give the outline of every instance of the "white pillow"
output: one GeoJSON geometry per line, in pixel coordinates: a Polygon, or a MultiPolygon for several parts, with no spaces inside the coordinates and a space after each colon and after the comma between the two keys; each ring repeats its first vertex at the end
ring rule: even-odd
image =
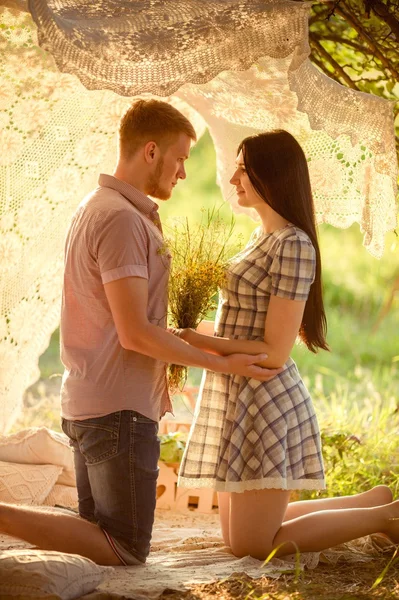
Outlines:
{"type": "Polygon", "coordinates": [[[30,465],[2,462],[0,460],[0,501],[4,502],[29,505],[40,505],[49,494],[58,478],[62,470],[62,466],[52,465],[30,465]]]}
{"type": "Polygon", "coordinates": [[[76,487],[67,486],[58,484],[56,484],[45,499],[43,503],[46,506],[56,506],[56,505],[65,507],[74,508],[78,506],[78,496],[76,487]]]}
{"type": "Polygon", "coordinates": [[[23,430],[13,435],[0,437],[0,461],[4,461],[25,464],[51,464],[63,466],[63,470],[57,483],[65,485],[76,486],[76,480],[74,466],[73,452],[69,444],[67,436],[44,427],[35,427],[29,429],[23,430]]]}
{"type": "Polygon", "coordinates": [[[80,597],[94,590],[107,576],[113,572],[113,568],[99,566],[92,561],[79,555],[31,549],[3,551],[0,555],[0,598],[8,597],[15,598],[19,597],[27,600],[31,598],[45,598],[56,595],[63,600],[72,600],[80,597]]]}

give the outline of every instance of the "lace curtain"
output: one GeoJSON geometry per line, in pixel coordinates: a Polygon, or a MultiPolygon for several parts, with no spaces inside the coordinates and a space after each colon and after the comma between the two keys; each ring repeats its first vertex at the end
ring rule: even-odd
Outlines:
{"type": "Polygon", "coordinates": [[[22,2],[3,2],[0,11],[0,191],[0,432],[8,431],[21,408],[24,389],[38,378],[38,356],[46,349],[51,334],[59,322],[63,242],[70,217],[83,196],[96,185],[99,170],[110,171],[114,164],[117,122],[135,94],[158,94],[174,104],[192,120],[199,135],[208,126],[216,146],[218,177],[225,198],[231,198],[229,181],[237,144],[247,134],[280,126],[292,132],[304,147],[308,159],[319,220],[344,228],[357,221],[365,233],[365,246],[377,257],[383,253],[385,232],[396,227],[396,166],[392,106],[384,100],[343,88],[320,73],[308,60],[307,27],[308,6],[299,2],[281,1],[145,1],[81,2],[77,0],[31,1],[29,5],[31,15],[22,2]]]}

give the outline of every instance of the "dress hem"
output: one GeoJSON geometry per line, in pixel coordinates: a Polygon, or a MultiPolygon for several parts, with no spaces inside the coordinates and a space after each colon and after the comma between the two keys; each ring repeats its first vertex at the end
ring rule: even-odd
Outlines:
{"type": "Polygon", "coordinates": [[[283,480],[279,478],[266,478],[258,480],[253,480],[237,482],[231,482],[217,481],[211,478],[194,478],[178,477],[178,487],[199,489],[197,488],[210,488],[220,492],[241,492],[253,490],[270,489],[278,489],[290,491],[301,490],[326,490],[325,479],[305,479],[295,480],[289,479],[283,480]]]}

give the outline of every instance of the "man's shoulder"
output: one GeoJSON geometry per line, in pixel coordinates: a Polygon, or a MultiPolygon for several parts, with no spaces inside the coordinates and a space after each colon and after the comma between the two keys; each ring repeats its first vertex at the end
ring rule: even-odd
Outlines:
{"type": "Polygon", "coordinates": [[[116,190],[100,186],[98,186],[84,197],[78,207],[78,208],[84,208],[86,211],[91,212],[106,211],[110,209],[120,210],[124,208],[128,210],[132,206],[121,193],[116,190]]]}
{"type": "Polygon", "coordinates": [[[104,223],[110,220],[117,220],[125,218],[129,221],[136,221],[145,222],[145,216],[126,198],[118,191],[106,187],[98,186],[83,198],[76,210],[76,215],[80,213],[87,219],[92,220],[100,219],[104,223]]]}

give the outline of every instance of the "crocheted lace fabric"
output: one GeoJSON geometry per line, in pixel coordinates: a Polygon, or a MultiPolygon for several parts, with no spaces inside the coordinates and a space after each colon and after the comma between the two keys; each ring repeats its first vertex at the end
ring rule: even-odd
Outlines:
{"type": "Polygon", "coordinates": [[[22,1],[3,0],[0,10],[0,191],[0,431],[7,432],[21,409],[23,392],[38,376],[38,360],[59,320],[63,243],[69,219],[83,196],[96,185],[98,172],[112,170],[115,153],[115,133],[120,116],[136,94],[154,94],[165,97],[189,117],[200,135],[207,125],[215,142],[219,183],[227,200],[232,196],[228,180],[232,171],[237,144],[243,137],[257,131],[283,127],[295,135],[304,148],[308,159],[319,221],[345,228],[357,221],[365,233],[364,244],[377,257],[382,255],[385,233],[396,226],[395,196],[397,171],[392,107],[389,102],[344,88],[320,73],[310,62],[307,35],[308,4],[287,0],[208,1],[204,0],[91,0],[30,0],[30,13],[22,1]]]}

